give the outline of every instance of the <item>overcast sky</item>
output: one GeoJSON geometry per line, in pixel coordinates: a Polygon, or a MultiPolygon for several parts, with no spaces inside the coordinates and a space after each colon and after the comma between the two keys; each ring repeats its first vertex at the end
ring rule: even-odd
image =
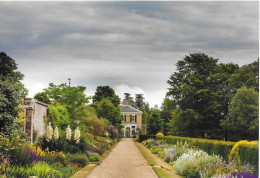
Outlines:
{"type": "Polygon", "coordinates": [[[5,52],[17,62],[18,68],[25,76],[23,82],[28,90],[31,97],[36,93],[47,87],[50,82],[57,84],[68,82],[67,78],[71,78],[72,85],[83,85],[87,87],[86,95],[93,95],[98,85],[110,85],[122,99],[125,92],[131,93],[133,97],[136,93],[143,93],[146,100],[153,107],[156,103],[160,106],[168,88],[167,81],[169,77],[176,69],[175,64],[186,55],[196,52],[202,52],[219,59],[219,62],[227,63],[232,62],[241,66],[257,60],[259,53],[259,2],[202,2],[175,2],[170,2],[0,2],[0,50],[5,52]]]}

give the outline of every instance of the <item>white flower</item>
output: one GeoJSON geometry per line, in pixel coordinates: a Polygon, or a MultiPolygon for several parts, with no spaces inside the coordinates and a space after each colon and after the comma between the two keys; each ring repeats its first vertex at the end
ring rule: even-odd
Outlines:
{"type": "Polygon", "coordinates": [[[46,136],[46,141],[48,142],[52,139],[53,131],[51,124],[51,123],[50,121],[48,127],[47,125],[46,136]]]}
{"type": "Polygon", "coordinates": [[[71,138],[71,129],[69,125],[68,126],[66,129],[66,140],[67,138],[70,142],[71,138]]]}
{"type": "Polygon", "coordinates": [[[58,140],[59,136],[59,133],[57,125],[54,130],[54,139],[57,140],[58,140]]]}
{"type": "Polygon", "coordinates": [[[79,143],[80,139],[80,131],[78,126],[77,129],[75,131],[74,140],[77,142],[75,143],[79,143]]]}

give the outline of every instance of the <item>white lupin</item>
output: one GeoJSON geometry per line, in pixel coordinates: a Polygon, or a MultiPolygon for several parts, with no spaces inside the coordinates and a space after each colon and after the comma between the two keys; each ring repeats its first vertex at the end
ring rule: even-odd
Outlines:
{"type": "Polygon", "coordinates": [[[66,139],[70,141],[71,139],[71,129],[69,125],[68,126],[66,129],[66,139]]]}
{"type": "Polygon", "coordinates": [[[80,139],[80,131],[78,126],[77,129],[75,131],[74,140],[77,142],[75,143],[79,143],[80,139]]]}
{"type": "Polygon", "coordinates": [[[50,121],[48,127],[47,125],[46,136],[46,141],[48,142],[52,139],[53,131],[51,124],[51,123],[50,121]]]}
{"type": "Polygon", "coordinates": [[[59,136],[59,133],[57,125],[54,130],[54,139],[57,140],[58,140],[59,136]]]}

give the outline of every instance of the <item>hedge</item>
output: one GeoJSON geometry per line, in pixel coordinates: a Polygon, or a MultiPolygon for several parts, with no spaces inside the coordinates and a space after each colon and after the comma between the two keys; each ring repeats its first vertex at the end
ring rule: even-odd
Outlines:
{"type": "Polygon", "coordinates": [[[148,139],[156,139],[156,136],[154,135],[139,135],[139,142],[141,142],[148,139]]]}
{"type": "MultiPolygon", "coordinates": [[[[231,150],[236,143],[236,142],[223,141],[206,139],[193,138],[185,137],[169,136],[165,136],[163,137],[156,137],[156,139],[161,139],[166,141],[166,143],[171,144],[177,144],[177,141],[185,143],[185,141],[189,144],[198,148],[212,155],[219,155],[223,157],[227,162],[229,159],[228,155],[229,155],[231,150]]],[[[239,148],[239,153],[242,163],[246,163],[248,162],[252,165],[256,166],[258,169],[258,145],[240,145],[239,148]]]]}

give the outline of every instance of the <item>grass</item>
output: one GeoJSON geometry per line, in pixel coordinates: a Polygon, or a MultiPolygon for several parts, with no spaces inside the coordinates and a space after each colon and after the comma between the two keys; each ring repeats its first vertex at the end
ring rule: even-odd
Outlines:
{"type": "Polygon", "coordinates": [[[149,165],[153,166],[157,166],[156,167],[152,167],[155,172],[158,176],[160,178],[175,178],[183,177],[178,175],[177,175],[175,171],[172,166],[162,160],[162,159],[151,153],[151,151],[143,145],[141,143],[137,142],[134,139],[134,142],[137,147],[147,161],[149,165]]]}
{"type": "Polygon", "coordinates": [[[162,168],[158,167],[153,167],[154,172],[155,171],[159,178],[173,178],[171,177],[173,176],[168,173],[170,172],[162,168]]]}

